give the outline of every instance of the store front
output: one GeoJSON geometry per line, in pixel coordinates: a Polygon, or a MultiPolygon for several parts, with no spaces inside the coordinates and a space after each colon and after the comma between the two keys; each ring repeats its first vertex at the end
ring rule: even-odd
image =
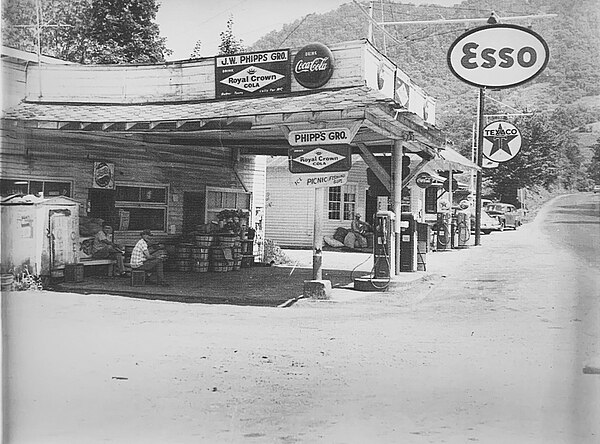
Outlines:
{"type": "Polygon", "coordinates": [[[408,177],[402,177],[402,168],[392,167],[390,175],[375,157],[387,152],[394,166],[403,155],[417,156],[420,161],[411,176],[445,149],[443,136],[435,127],[435,101],[410,81],[403,72],[365,40],[331,46],[313,45],[297,49],[272,51],[153,65],[120,65],[100,66],[28,64],[23,101],[5,111],[2,121],[2,194],[43,192],[45,196],[60,194],[81,203],[81,216],[106,220],[114,226],[116,241],[132,246],[143,229],[150,229],[162,241],[175,244],[193,230],[215,228],[223,212],[234,210],[246,213],[248,226],[259,231],[264,224],[266,156],[288,156],[289,132],[328,128],[346,128],[353,136],[348,141],[354,154],[360,155],[392,196],[392,208],[401,209],[401,190],[408,177]]]}

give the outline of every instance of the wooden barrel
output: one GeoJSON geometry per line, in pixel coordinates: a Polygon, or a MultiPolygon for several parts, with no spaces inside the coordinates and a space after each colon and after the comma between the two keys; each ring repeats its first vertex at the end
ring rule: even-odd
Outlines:
{"type": "Polygon", "coordinates": [[[197,234],[194,238],[194,242],[196,246],[203,247],[209,247],[215,244],[215,236],[207,234],[197,234]]]}
{"type": "Polygon", "coordinates": [[[227,272],[228,270],[228,265],[229,267],[228,261],[224,260],[222,261],[217,261],[211,262],[210,269],[211,267],[212,271],[219,272],[227,272]]]}
{"type": "Polygon", "coordinates": [[[187,272],[191,271],[193,262],[192,259],[175,259],[175,261],[174,261],[176,265],[177,271],[183,272],[187,272]]]}
{"type": "Polygon", "coordinates": [[[234,247],[237,237],[238,236],[230,235],[220,235],[219,238],[219,245],[222,247],[226,248],[230,248],[234,247]]]}
{"type": "Polygon", "coordinates": [[[1,290],[4,291],[11,291],[13,290],[14,282],[14,277],[13,275],[9,273],[5,273],[0,276],[1,290]]]}
{"type": "Polygon", "coordinates": [[[221,261],[225,260],[225,254],[223,249],[219,247],[214,247],[209,250],[209,256],[211,261],[221,261]]]}
{"type": "Polygon", "coordinates": [[[209,262],[207,261],[195,261],[192,267],[192,271],[194,272],[201,273],[208,272],[209,268],[209,262]]]}
{"type": "Polygon", "coordinates": [[[175,254],[176,258],[180,259],[184,259],[191,258],[192,256],[192,248],[193,244],[185,243],[181,243],[176,246],[175,254]]]}
{"type": "Polygon", "coordinates": [[[207,248],[202,247],[194,246],[191,253],[192,259],[203,261],[207,261],[209,258],[209,249],[207,248]]]}

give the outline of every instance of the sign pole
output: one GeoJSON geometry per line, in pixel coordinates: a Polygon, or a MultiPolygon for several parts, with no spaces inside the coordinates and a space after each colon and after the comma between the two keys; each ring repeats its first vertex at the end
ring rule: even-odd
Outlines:
{"type": "Polygon", "coordinates": [[[483,126],[484,112],[485,92],[485,88],[480,88],[479,91],[477,128],[478,133],[477,138],[477,165],[479,169],[476,176],[476,190],[475,213],[475,246],[481,245],[481,230],[480,232],[482,204],[481,206],[482,180],[482,174],[483,152],[482,148],[483,142],[483,126]]]}
{"type": "Polygon", "coordinates": [[[313,246],[313,271],[312,280],[322,280],[322,259],[323,237],[323,221],[324,207],[323,203],[324,199],[324,187],[315,188],[315,200],[314,223],[313,246]]]}

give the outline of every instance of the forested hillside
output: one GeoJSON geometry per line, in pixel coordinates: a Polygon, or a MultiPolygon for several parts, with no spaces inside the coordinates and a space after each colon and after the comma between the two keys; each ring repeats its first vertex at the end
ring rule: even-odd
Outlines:
{"type": "MultiPolygon", "coordinates": [[[[546,40],[550,49],[550,61],[545,71],[532,81],[517,87],[487,93],[486,114],[529,112],[535,115],[517,119],[525,134],[534,135],[527,158],[509,162],[493,172],[488,172],[492,190],[501,197],[514,198],[516,188],[535,185],[585,189],[591,184],[589,166],[594,144],[600,135],[594,122],[600,122],[600,5],[598,0],[505,0],[501,2],[485,0],[466,0],[450,8],[433,5],[418,6],[393,2],[374,2],[374,18],[378,21],[434,20],[460,18],[487,17],[492,10],[500,17],[557,13],[555,18],[539,18],[514,23],[530,27],[546,40]],[[511,176],[508,183],[498,184],[494,177],[511,176]],[[542,169],[544,175],[532,183],[533,172],[542,169]],[[508,169],[519,170],[520,178],[508,173],[508,169]],[[535,164],[538,157],[543,157],[544,164],[535,164]],[[538,146],[545,140],[548,146],[538,146]],[[517,168],[518,161],[526,163],[517,168]]],[[[464,23],[387,26],[388,36],[375,27],[373,43],[430,94],[437,98],[438,125],[464,154],[470,155],[471,133],[476,113],[478,90],[455,78],[447,67],[446,56],[451,43],[466,30],[482,24],[464,23]]],[[[260,49],[301,46],[311,40],[330,44],[367,37],[368,28],[367,2],[354,3],[350,2],[329,13],[308,15],[264,36],[251,49],[260,49]]]]}

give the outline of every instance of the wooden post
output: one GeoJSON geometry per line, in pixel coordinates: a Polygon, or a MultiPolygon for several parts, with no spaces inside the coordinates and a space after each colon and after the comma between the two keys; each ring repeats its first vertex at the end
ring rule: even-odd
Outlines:
{"type": "Polygon", "coordinates": [[[314,220],[313,243],[313,273],[312,280],[322,280],[322,259],[323,237],[324,194],[325,188],[320,187],[315,189],[315,202],[314,220]]]}
{"type": "MultiPolygon", "coordinates": [[[[401,141],[395,140],[392,152],[392,170],[393,194],[393,211],[395,215],[395,221],[394,225],[395,239],[393,240],[395,244],[394,253],[394,262],[392,265],[394,266],[396,275],[400,275],[400,253],[401,227],[400,227],[402,208],[402,168],[403,146],[401,141]]],[[[390,277],[392,274],[392,270],[390,270],[390,277]]]]}
{"type": "Polygon", "coordinates": [[[480,88],[479,91],[478,114],[477,124],[478,128],[477,147],[477,165],[480,169],[477,171],[476,180],[476,190],[475,213],[475,246],[481,245],[481,233],[480,229],[481,223],[481,215],[482,207],[481,203],[482,181],[482,172],[481,170],[483,158],[482,148],[483,142],[483,126],[484,112],[485,92],[485,88],[480,88]]]}

